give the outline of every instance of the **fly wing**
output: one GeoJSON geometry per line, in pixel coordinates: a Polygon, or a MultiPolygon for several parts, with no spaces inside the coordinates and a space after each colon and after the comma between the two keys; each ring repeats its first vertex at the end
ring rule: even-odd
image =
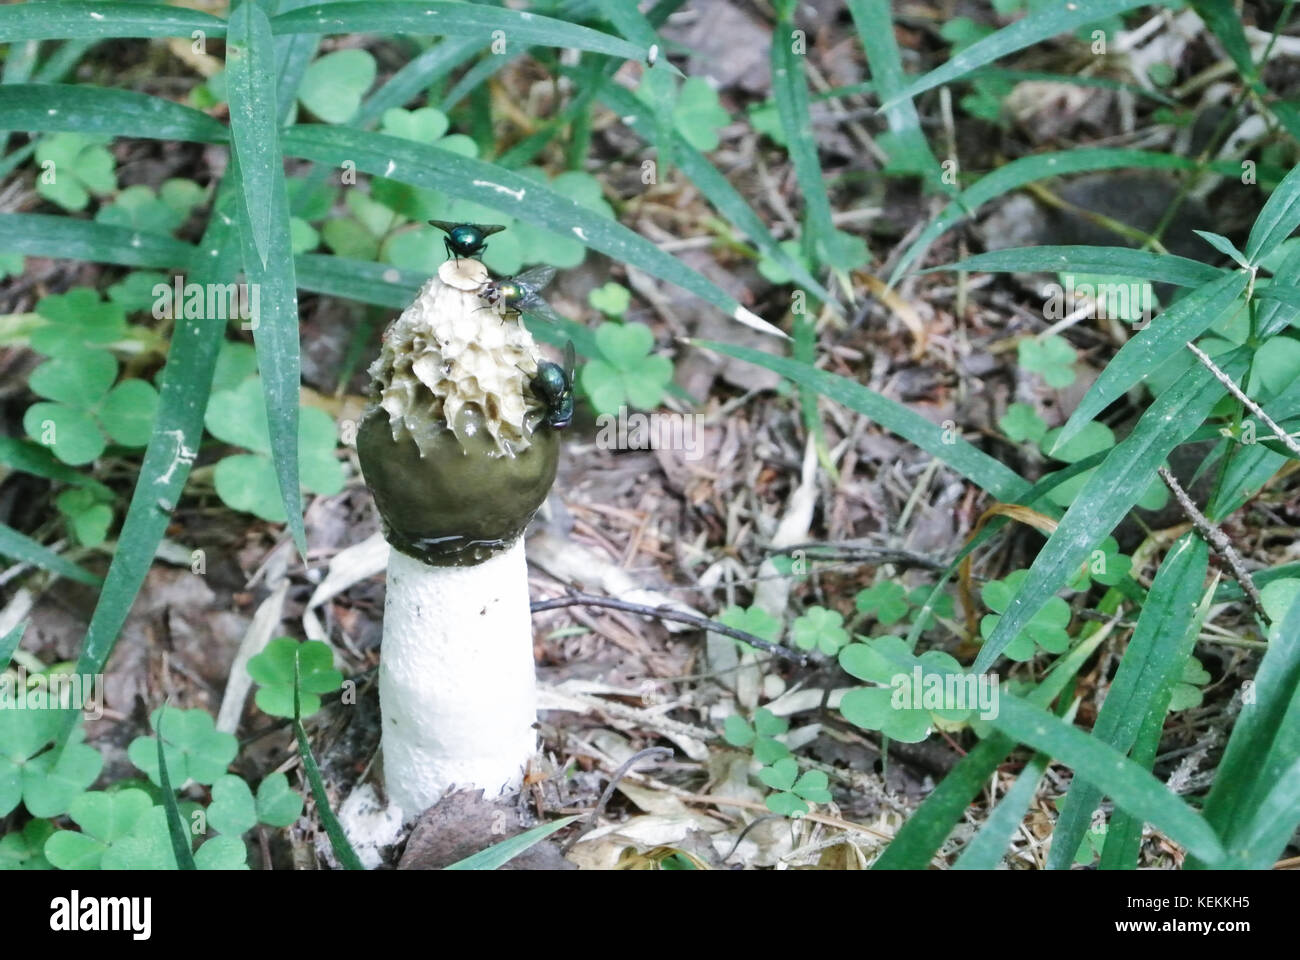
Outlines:
{"type": "Polygon", "coordinates": [[[523,291],[535,294],[549,285],[556,273],[556,267],[548,265],[541,265],[529,269],[513,278],[523,291]]]}
{"type": "Polygon", "coordinates": [[[570,339],[566,344],[564,355],[564,368],[567,384],[572,384],[576,358],[576,351],[573,343],[570,339]]]}
{"type": "Polygon", "coordinates": [[[461,225],[455,222],[431,219],[427,222],[448,235],[455,227],[461,225]]]}
{"type": "Polygon", "coordinates": [[[534,293],[530,292],[522,298],[515,306],[520,311],[536,318],[552,324],[561,324],[565,321],[548,303],[534,293]]]}
{"type": "Polygon", "coordinates": [[[504,225],[484,224],[474,223],[473,226],[485,237],[507,229],[504,225]]]}

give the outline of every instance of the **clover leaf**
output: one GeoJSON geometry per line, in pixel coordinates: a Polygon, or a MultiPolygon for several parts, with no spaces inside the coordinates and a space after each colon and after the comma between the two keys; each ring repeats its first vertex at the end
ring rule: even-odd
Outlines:
{"type": "Polygon", "coordinates": [[[124,308],[116,302],[102,300],[98,292],[90,288],[77,287],[64,294],[46,296],[37,302],[35,312],[51,323],[32,332],[30,342],[33,350],[51,357],[78,352],[87,347],[101,347],[122,339],[127,333],[124,308]]]}
{"type": "Polygon", "coordinates": [[[1059,389],[1073,384],[1076,376],[1073,365],[1077,357],[1075,350],[1060,336],[1052,334],[1042,338],[1028,337],[1018,343],[1018,362],[1024,369],[1040,374],[1048,386],[1059,389]]]}
{"type": "MultiPolygon", "coordinates": [[[[212,784],[223,775],[237,753],[238,743],[234,735],[216,730],[212,716],[202,709],[167,708],[165,734],[163,741],[163,753],[167,764],[170,782],[177,790],[190,780],[203,784],[212,784]]],[[[156,737],[142,736],[132,741],[127,752],[132,763],[146,774],[152,783],[160,785],[156,737]]],[[[164,708],[160,707],[151,714],[151,723],[156,730],[164,708]]]]}
{"type": "Polygon", "coordinates": [[[1014,442],[1023,442],[1027,441],[1036,443],[1042,439],[1047,430],[1047,425],[1037,414],[1031,404],[1017,402],[1010,405],[1003,417],[998,420],[998,425],[1006,436],[1014,442]]]}
{"type": "Polygon", "coordinates": [[[238,775],[226,774],[217,779],[211,789],[212,800],[207,810],[207,825],[222,834],[238,836],[257,824],[257,813],[253,795],[246,782],[238,775]]]}
{"type": "Polygon", "coordinates": [[[944,677],[965,675],[966,671],[953,657],[941,651],[930,650],[916,658],[901,637],[884,636],[850,644],[840,651],[839,664],[854,677],[882,685],[852,689],[843,695],[839,707],[841,714],[852,723],[864,729],[877,730],[899,742],[916,742],[926,739],[932,727],[963,723],[972,714],[972,704],[947,702],[946,684],[937,690],[927,676],[916,690],[914,669],[919,666],[924,673],[944,677]]]}
{"type": "Polygon", "coordinates": [[[117,360],[107,351],[76,347],[64,350],[32,372],[29,383],[33,392],[54,402],[34,403],[23,415],[24,428],[33,439],[50,448],[59,459],[69,464],[78,465],[91,462],[103,452],[109,439],[123,446],[137,447],[147,445],[158,406],[158,393],[152,385],[142,380],[128,379],[112,387],[118,371],[117,360]]]}
{"type": "Polygon", "coordinates": [[[165,182],[157,193],[145,185],[130,186],[120,191],[112,203],[100,207],[95,216],[97,222],[143,232],[170,235],[184,223],[203,196],[203,189],[191,180],[172,179],[165,182]]]}
{"type": "Polygon", "coordinates": [[[171,286],[172,282],[165,274],[152,271],[134,271],[129,273],[120,281],[108,287],[107,292],[110,301],[120,307],[126,314],[150,310],[158,299],[153,291],[160,284],[171,286]]]}
{"type": "Polygon", "coordinates": [[[361,49],[347,49],[324,55],[311,63],[303,74],[297,95],[299,102],[318,118],[326,123],[339,124],[348,122],[356,113],[363,97],[373,83],[377,72],[376,61],[370,53],[361,49]]]}
{"type": "MultiPolygon", "coordinates": [[[[206,430],[218,439],[253,452],[226,457],[216,464],[214,482],[218,495],[227,506],[275,522],[283,522],[286,518],[270,453],[271,449],[261,379],[255,376],[241,380],[234,388],[212,393],[205,417],[206,430]]],[[[317,408],[304,406],[299,411],[299,475],[302,488],[326,496],[340,492],[344,484],[343,466],[336,456],[337,434],[335,423],[327,414],[317,408]]]]}
{"type": "Polygon", "coordinates": [[[259,708],[273,716],[294,717],[294,684],[296,659],[299,682],[300,715],[305,718],[321,708],[320,695],[338,689],[342,683],[342,674],[333,668],[333,653],[329,645],[319,641],[299,642],[289,637],[280,637],[269,642],[263,651],[248,661],[248,672],[259,685],[255,699],[259,708]]]}
{"type": "Polygon", "coordinates": [[[58,869],[100,869],[104,856],[116,842],[130,835],[137,824],[155,805],[147,792],[136,789],[124,789],[111,792],[96,791],[82,794],[71,804],[69,818],[80,827],[80,832],[61,829],[50,836],[44,846],[45,857],[58,869]]]}
{"type": "MultiPolygon", "coordinates": [[[[98,751],[81,742],[85,734],[78,726],[61,752],[47,748],[59,734],[60,710],[34,708],[30,709],[0,709],[0,817],[9,814],[21,802],[34,817],[51,817],[65,813],[75,798],[84,792],[99,775],[103,761],[98,751]]],[[[17,691],[20,696],[29,692],[17,691]]]]}
{"type": "Polygon", "coordinates": [[[874,613],[878,622],[886,627],[903,619],[907,615],[909,608],[905,589],[898,583],[886,580],[860,591],[855,598],[855,606],[862,613],[874,613]]]}
{"type": "Polygon", "coordinates": [[[1199,659],[1193,656],[1186,661],[1179,681],[1174,685],[1167,712],[1182,711],[1200,706],[1203,700],[1202,687],[1211,681],[1211,675],[1204,668],[1199,659]]]}
{"type": "MultiPolygon", "coordinates": [[[[1071,618],[1070,606],[1061,597],[1051,597],[1005,648],[1004,652],[1011,660],[1024,661],[1034,656],[1036,646],[1050,653],[1062,653],[1069,647],[1070,639],[1066,629],[1071,618]]],[[[1003,579],[991,581],[982,588],[981,595],[985,605],[996,612],[983,617],[980,624],[981,636],[986,639],[990,636],[1022,584],[1028,575],[1028,570],[1016,570],[1003,579]]]]}
{"type": "MultiPolygon", "coordinates": [[[[127,834],[111,844],[102,857],[101,868],[107,870],[132,869],[174,870],[178,869],[167,821],[166,809],[162,806],[151,806],[135,823],[127,834]]],[[[215,836],[203,843],[194,854],[195,866],[201,870],[226,870],[247,869],[247,850],[240,838],[229,836],[215,836]]]]}
{"type": "MultiPolygon", "coordinates": [[[[553,231],[522,222],[514,222],[509,231],[519,243],[520,257],[524,263],[544,263],[563,269],[575,267],[582,263],[586,254],[586,244],[571,230],[553,231]]],[[[613,210],[605,199],[601,182],[592,175],[582,171],[566,171],[555,176],[548,184],[551,190],[607,218],[614,218],[613,210]]],[[[547,174],[542,168],[526,167],[515,172],[539,183],[547,184],[547,174]]],[[[492,238],[489,252],[484,261],[488,266],[498,270],[491,255],[506,235],[498,234],[492,238]]],[[[500,223],[501,219],[488,217],[485,222],[500,223]]]]}
{"type": "MultiPolygon", "coordinates": [[[[774,643],[778,641],[782,628],[781,621],[758,606],[743,608],[737,605],[731,605],[720,614],[719,619],[722,623],[735,629],[744,631],[760,638],[774,643]]],[[[752,649],[749,645],[739,640],[735,641],[746,649],[752,649]]]]}
{"type": "Polygon", "coordinates": [[[741,748],[752,746],[754,757],[762,764],[768,764],[791,755],[789,748],[775,738],[786,732],[789,726],[788,719],[776,716],[766,708],[760,708],[755,712],[753,726],[738,715],[729,715],[724,722],[724,738],[728,743],[741,748]]]}
{"type": "Polygon", "coordinates": [[[256,796],[257,819],[268,826],[287,827],[301,816],[304,805],[303,797],[290,788],[287,776],[281,772],[269,774],[259,785],[256,796]]]}
{"type": "Polygon", "coordinates": [[[44,854],[45,841],[56,830],[51,820],[33,819],[28,822],[21,831],[12,832],[0,838],[0,870],[47,870],[53,867],[44,854]]]}
{"type": "Polygon", "coordinates": [[[650,355],[654,345],[653,335],[648,327],[640,323],[622,324],[605,322],[596,330],[595,339],[601,356],[590,359],[582,368],[579,379],[584,390],[598,413],[615,415],[624,404],[643,409],[651,409],[659,405],[666,387],[673,375],[673,365],[670,359],[661,355],[650,355]]]}
{"type": "Polygon", "coordinates": [[[609,281],[602,286],[591,290],[588,295],[588,301],[592,307],[600,311],[607,316],[613,318],[621,318],[630,305],[630,292],[622,285],[613,281],[609,281]]]}
{"type": "Polygon", "coordinates": [[[63,516],[75,540],[83,546],[94,547],[104,542],[114,517],[110,498],[97,490],[87,487],[76,487],[61,492],[55,499],[56,508],[63,516]]]}
{"type": "Polygon", "coordinates": [[[1117,542],[1114,537],[1106,537],[1091,553],[1090,557],[1083,565],[1078,576],[1070,582],[1070,588],[1079,591],[1086,590],[1091,582],[1096,582],[1106,586],[1115,586],[1128,574],[1132,563],[1131,558],[1121,553],[1117,542]]]}
{"type": "Polygon", "coordinates": [[[766,799],[766,806],[775,813],[796,818],[805,815],[809,811],[808,803],[828,803],[832,798],[828,788],[828,777],[823,771],[810,770],[799,776],[797,762],[792,758],[786,757],[759,771],[759,778],[763,783],[777,792],[766,799]]]}
{"type": "Polygon", "coordinates": [[[38,194],[69,211],[80,211],[87,206],[91,194],[100,196],[112,193],[116,187],[113,156],[103,145],[107,138],[72,133],[60,133],[42,138],[37,144],[35,156],[40,171],[37,175],[35,187],[38,194]]]}
{"type": "MultiPolygon", "coordinates": [[[[1040,449],[1046,456],[1068,463],[1073,463],[1113,447],[1117,439],[1109,427],[1095,421],[1090,421],[1065,443],[1058,446],[1056,442],[1063,428],[1057,428],[1045,433],[1039,442],[1040,449]]],[[[1082,472],[1053,487],[1047,495],[1051,501],[1061,506],[1069,506],[1097,467],[1082,472]]],[[[1137,502],[1140,507],[1150,510],[1159,510],[1167,501],[1167,489],[1154,473],[1150,483],[1137,502]]]]}
{"type": "Polygon", "coordinates": [[[804,650],[818,649],[825,654],[832,656],[842,647],[849,642],[849,636],[843,625],[843,617],[839,612],[819,607],[813,607],[794,621],[792,628],[792,638],[795,645],[804,650]]]}

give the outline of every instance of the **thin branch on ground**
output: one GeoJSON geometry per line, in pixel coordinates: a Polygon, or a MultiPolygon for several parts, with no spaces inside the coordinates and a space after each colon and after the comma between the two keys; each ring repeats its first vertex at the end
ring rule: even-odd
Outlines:
{"type": "Polygon", "coordinates": [[[1224,559],[1255,610],[1265,623],[1271,622],[1263,606],[1260,594],[1242,560],[1227,535],[1203,515],[1167,468],[1159,467],[1158,474],[1174,496],[1180,507],[1196,529],[1212,548],[1224,559]]]}
{"type": "Polygon", "coordinates": [[[747,632],[707,618],[687,613],[665,606],[652,606],[580,593],[572,593],[562,597],[532,602],[531,611],[535,613],[577,605],[600,607],[622,611],[660,619],[684,623],[738,640],[776,656],[806,667],[809,661],[805,655],[747,632]]]}
{"type": "Polygon", "coordinates": [[[1184,344],[1225,388],[1255,416],[1265,423],[1279,441],[1300,460],[1300,444],[1265,412],[1257,403],[1247,396],[1235,382],[1217,366],[1207,354],[1191,342],[1184,344]]]}

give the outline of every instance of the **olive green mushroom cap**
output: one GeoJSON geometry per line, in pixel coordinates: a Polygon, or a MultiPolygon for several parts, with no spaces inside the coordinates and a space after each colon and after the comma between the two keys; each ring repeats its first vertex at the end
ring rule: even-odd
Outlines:
{"type": "Polygon", "coordinates": [[[379,358],[371,365],[371,401],[358,432],[357,447],[361,468],[384,522],[386,537],[395,548],[433,565],[475,565],[515,541],[545,498],[555,477],[559,445],[557,432],[544,424],[544,407],[532,396],[528,383],[537,372],[538,354],[533,338],[515,317],[502,317],[476,294],[489,276],[477,260],[446,261],[413,302],[387,329],[379,358]]]}

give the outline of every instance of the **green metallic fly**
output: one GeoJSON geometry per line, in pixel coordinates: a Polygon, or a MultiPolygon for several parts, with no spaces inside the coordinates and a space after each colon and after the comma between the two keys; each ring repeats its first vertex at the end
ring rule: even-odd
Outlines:
{"type": "Polygon", "coordinates": [[[573,341],[568,341],[565,349],[563,366],[549,361],[539,362],[537,373],[530,383],[531,390],[545,405],[547,412],[543,422],[555,429],[563,429],[570,424],[574,412],[573,379],[576,356],[573,341]]]}
{"type": "Polygon", "coordinates": [[[539,294],[551,282],[557,270],[552,266],[537,266],[512,278],[490,281],[480,288],[479,296],[504,316],[507,312],[532,316],[550,323],[562,323],[562,319],[539,294]]]}
{"type": "Polygon", "coordinates": [[[460,223],[438,220],[428,220],[429,223],[445,233],[444,245],[448,256],[456,259],[477,257],[487,249],[486,238],[505,229],[503,225],[460,223]]]}

